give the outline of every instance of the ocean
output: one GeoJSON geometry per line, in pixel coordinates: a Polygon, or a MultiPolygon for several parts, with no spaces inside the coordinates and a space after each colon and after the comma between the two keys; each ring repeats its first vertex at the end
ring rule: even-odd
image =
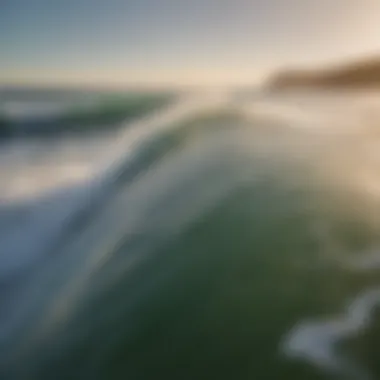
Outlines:
{"type": "Polygon", "coordinates": [[[201,92],[169,94],[106,94],[33,91],[21,94],[7,93],[0,97],[0,160],[0,378],[6,380],[66,380],[237,379],[306,380],[329,379],[371,380],[380,378],[380,329],[378,308],[380,298],[380,95],[375,92],[348,93],[330,92],[201,92]]]}

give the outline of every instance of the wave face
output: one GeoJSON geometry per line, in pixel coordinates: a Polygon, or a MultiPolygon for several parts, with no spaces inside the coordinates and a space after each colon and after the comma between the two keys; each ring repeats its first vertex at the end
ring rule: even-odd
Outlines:
{"type": "MultiPolygon", "coordinates": [[[[40,254],[24,266],[9,266],[1,272],[0,377],[6,379],[251,379],[375,379],[380,377],[378,354],[379,341],[377,306],[380,302],[379,266],[380,214],[380,133],[380,101],[375,95],[335,96],[304,94],[300,96],[237,98],[228,95],[183,99],[167,109],[121,128],[114,140],[109,140],[102,162],[98,161],[85,182],[75,181],[23,201],[13,201],[3,213],[6,222],[11,214],[17,230],[21,211],[40,204],[49,205],[33,223],[46,223],[47,215],[56,215],[47,222],[56,227],[48,243],[39,245],[40,254]]],[[[0,260],[9,264],[10,252],[0,260]]]]}

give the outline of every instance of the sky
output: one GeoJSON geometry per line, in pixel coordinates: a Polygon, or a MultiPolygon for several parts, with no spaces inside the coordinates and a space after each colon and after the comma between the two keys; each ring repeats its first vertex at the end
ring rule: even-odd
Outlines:
{"type": "Polygon", "coordinates": [[[0,0],[0,83],[51,83],[74,84],[78,83],[126,85],[131,84],[186,84],[249,84],[258,82],[274,69],[290,66],[310,66],[380,54],[380,0],[0,0]]]}

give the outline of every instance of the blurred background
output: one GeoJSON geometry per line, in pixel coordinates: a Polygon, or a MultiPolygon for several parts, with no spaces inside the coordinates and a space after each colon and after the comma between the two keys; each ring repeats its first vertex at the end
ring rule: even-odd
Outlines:
{"type": "Polygon", "coordinates": [[[98,380],[203,379],[373,380],[380,379],[380,103],[380,2],[376,0],[65,0],[0,0],[0,378],[5,380],[84,379],[98,380]]]}

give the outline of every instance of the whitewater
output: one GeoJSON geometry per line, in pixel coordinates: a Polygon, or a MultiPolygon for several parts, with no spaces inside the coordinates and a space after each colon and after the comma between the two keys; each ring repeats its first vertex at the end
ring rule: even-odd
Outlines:
{"type": "Polygon", "coordinates": [[[293,379],[344,379],[363,380],[380,378],[378,361],[380,288],[379,276],[380,266],[380,96],[375,93],[348,94],[326,93],[260,94],[224,93],[180,95],[174,101],[135,120],[123,122],[117,130],[82,136],[64,136],[58,140],[18,139],[0,147],[0,377],[6,379],[293,379]]]}

